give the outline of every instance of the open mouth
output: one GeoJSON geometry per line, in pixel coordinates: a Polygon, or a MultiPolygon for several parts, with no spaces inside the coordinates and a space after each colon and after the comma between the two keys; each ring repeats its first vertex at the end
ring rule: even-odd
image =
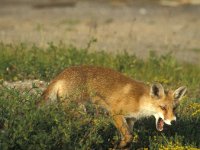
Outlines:
{"type": "Polygon", "coordinates": [[[158,131],[162,131],[163,129],[164,124],[164,120],[161,118],[159,118],[156,123],[156,128],[158,131]]]}

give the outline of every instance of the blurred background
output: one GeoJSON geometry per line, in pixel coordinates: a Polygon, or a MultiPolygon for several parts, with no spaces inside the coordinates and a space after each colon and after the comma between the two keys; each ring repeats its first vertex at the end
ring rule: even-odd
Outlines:
{"type": "Polygon", "coordinates": [[[180,62],[187,62],[199,65],[200,59],[200,0],[0,0],[0,42],[7,43],[25,43],[36,44],[37,46],[46,47],[50,41],[56,44],[61,42],[67,45],[73,45],[84,49],[90,41],[97,41],[90,46],[90,51],[100,51],[102,50],[113,53],[118,53],[124,51],[124,50],[131,54],[135,53],[138,57],[145,58],[148,56],[150,51],[154,51],[159,55],[171,52],[180,62]]]}

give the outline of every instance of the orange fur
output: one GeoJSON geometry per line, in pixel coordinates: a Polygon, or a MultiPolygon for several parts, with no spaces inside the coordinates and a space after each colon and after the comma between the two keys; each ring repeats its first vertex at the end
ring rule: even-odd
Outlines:
{"type": "MultiPolygon", "coordinates": [[[[122,139],[118,147],[124,147],[131,142],[132,138],[131,132],[133,125],[134,121],[143,117],[147,117],[153,115],[155,116],[158,122],[158,117],[160,117],[169,124],[173,120],[175,120],[173,109],[174,105],[174,93],[170,91],[166,92],[160,84],[155,84],[151,86],[146,84],[142,82],[137,81],[125,76],[122,74],[113,70],[99,67],[85,66],[79,66],[66,69],[55,78],[50,84],[43,94],[43,100],[39,103],[52,103],[58,99],[62,99],[63,101],[67,103],[68,97],[74,97],[77,102],[84,104],[85,101],[90,99],[92,103],[97,104],[107,109],[112,116],[116,127],[120,132],[122,136],[122,139]]],[[[178,90],[176,94],[182,97],[186,90],[187,89],[183,87],[178,90]]]]}

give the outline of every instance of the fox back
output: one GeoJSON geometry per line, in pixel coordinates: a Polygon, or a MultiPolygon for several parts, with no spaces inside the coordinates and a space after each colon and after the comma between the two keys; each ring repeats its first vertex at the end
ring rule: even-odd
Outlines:
{"type": "Polygon", "coordinates": [[[149,89],[144,83],[130,79],[122,74],[113,70],[99,67],[94,67],[83,66],[79,67],[72,67],[65,70],[54,79],[50,84],[43,94],[43,98],[47,103],[55,101],[59,98],[65,99],[72,96],[76,95],[75,99],[79,102],[83,103],[89,99],[94,103],[98,104],[101,100],[106,103],[103,107],[109,107],[110,105],[115,106],[120,103],[124,103],[124,105],[129,105],[127,104],[134,102],[137,107],[137,105],[141,96],[148,95],[149,89]],[[97,102],[96,99],[100,99],[97,102]]]}

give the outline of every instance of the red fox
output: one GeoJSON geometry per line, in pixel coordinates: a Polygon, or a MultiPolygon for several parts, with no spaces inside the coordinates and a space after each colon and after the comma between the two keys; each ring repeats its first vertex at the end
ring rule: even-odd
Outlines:
{"type": "Polygon", "coordinates": [[[185,86],[183,86],[174,91],[166,91],[160,83],[155,83],[151,85],[148,85],[142,82],[134,80],[114,70],[100,67],[86,66],[78,66],[74,67],[68,68],[62,72],[52,81],[44,92],[42,100],[39,104],[45,104],[52,103],[60,99],[67,103],[67,97],[72,96],[76,96],[75,100],[79,103],[83,104],[88,100],[95,104],[99,105],[105,108],[109,113],[112,117],[115,125],[121,134],[122,137],[118,147],[122,148],[126,146],[132,141],[133,137],[131,134],[133,127],[134,122],[142,117],[155,116],[156,123],[156,127],[159,132],[163,130],[164,123],[171,125],[171,122],[176,120],[174,113],[174,109],[177,107],[180,100],[187,90],[185,86]]]}

